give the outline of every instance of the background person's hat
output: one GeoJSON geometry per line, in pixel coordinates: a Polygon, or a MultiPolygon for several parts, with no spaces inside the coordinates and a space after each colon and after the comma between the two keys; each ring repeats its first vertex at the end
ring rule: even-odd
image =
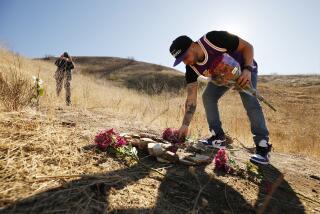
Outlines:
{"type": "Polygon", "coordinates": [[[174,66],[178,65],[179,63],[183,61],[186,54],[193,41],[189,37],[184,35],[185,36],[180,36],[173,41],[170,47],[170,52],[176,59],[173,65],[174,66]]]}

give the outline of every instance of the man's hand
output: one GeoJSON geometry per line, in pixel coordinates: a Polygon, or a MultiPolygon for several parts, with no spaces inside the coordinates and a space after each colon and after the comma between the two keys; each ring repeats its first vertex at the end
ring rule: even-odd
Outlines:
{"type": "Polygon", "coordinates": [[[244,69],[241,75],[238,79],[237,82],[240,87],[243,87],[251,82],[251,72],[249,70],[245,69],[244,69]]]}
{"type": "Polygon", "coordinates": [[[179,139],[183,139],[187,136],[188,132],[188,126],[184,125],[182,125],[179,130],[179,136],[178,134],[179,139]]]}

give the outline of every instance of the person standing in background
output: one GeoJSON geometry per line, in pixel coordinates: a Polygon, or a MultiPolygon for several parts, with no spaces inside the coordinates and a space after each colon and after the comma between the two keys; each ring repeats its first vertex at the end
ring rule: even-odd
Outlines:
{"type": "Polygon", "coordinates": [[[65,52],[54,62],[57,67],[54,77],[56,81],[56,90],[57,96],[59,96],[62,89],[63,82],[64,80],[64,85],[66,92],[66,103],[69,107],[71,104],[71,83],[70,83],[72,79],[72,69],[74,69],[74,63],[70,55],[66,52],[65,52]]]}

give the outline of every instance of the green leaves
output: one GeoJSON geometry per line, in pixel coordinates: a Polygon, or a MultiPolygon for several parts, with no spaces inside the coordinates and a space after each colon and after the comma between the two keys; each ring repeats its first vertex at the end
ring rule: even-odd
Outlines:
{"type": "Polygon", "coordinates": [[[38,89],[38,92],[39,96],[43,96],[44,94],[44,90],[45,89],[42,88],[38,89]]]}
{"type": "Polygon", "coordinates": [[[108,147],[107,151],[110,153],[125,157],[130,157],[136,160],[138,159],[138,154],[137,149],[130,144],[128,144],[128,145],[120,147],[108,147]]]}
{"type": "Polygon", "coordinates": [[[250,162],[247,162],[246,164],[246,168],[247,172],[253,174],[258,175],[259,174],[258,169],[258,167],[250,162]]]}

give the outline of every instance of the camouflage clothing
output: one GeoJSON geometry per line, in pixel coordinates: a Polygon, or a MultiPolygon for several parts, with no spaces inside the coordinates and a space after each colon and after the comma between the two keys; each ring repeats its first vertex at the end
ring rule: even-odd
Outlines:
{"type": "Polygon", "coordinates": [[[55,73],[54,77],[56,80],[56,90],[57,96],[59,96],[62,89],[63,82],[64,80],[64,87],[66,91],[66,104],[69,105],[71,104],[71,84],[70,82],[72,78],[71,70],[74,69],[74,65],[72,61],[68,61],[63,58],[60,58],[56,60],[55,65],[58,67],[56,72],[55,73]]]}

